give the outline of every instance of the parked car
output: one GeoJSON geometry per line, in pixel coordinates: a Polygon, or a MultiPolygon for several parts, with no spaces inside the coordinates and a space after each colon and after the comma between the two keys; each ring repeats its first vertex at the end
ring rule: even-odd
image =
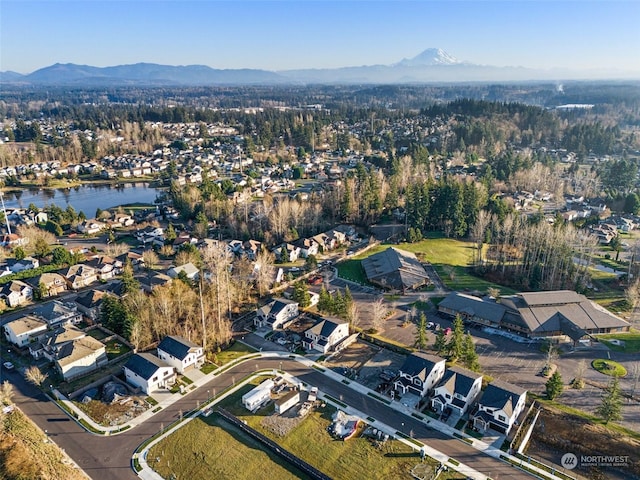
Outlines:
{"type": "Polygon", "coordinates": [[[450,327],[448,327],[444,329],[444,334],[445,336],[451,333],[451,331],[452,331],[450,327]]]}
{"type": "Polygon", "coordinates": [[[8,361],[6,362],[4,362],[3,365],[6,370],[14,370],[15,367],[12,362],[8,361]]]}

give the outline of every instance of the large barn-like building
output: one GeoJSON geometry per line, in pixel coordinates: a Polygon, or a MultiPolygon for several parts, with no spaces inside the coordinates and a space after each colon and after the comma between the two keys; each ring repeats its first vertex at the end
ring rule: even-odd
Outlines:
{"type": "Polygon", "coordinates": [[[459,315],[466,321],[510,330],[531,338],[550,337],[567,337],[575,342],[583,337],[598,334],[629,332],[630,324],[578,293],[568,290],[521,293],[515,295],[502,297],[499,303],[456,292],[449,294],[438,306],[439,312],[452,316],[459,315]]]}
{"type": "Polygon", "coordinates": [[[362,260],[361,264],[369,282],[387,289],[402,291],[416,289],[431,282],[428,275],[421,263],[413,253],[391,247],[387,249],[362,260]]]}

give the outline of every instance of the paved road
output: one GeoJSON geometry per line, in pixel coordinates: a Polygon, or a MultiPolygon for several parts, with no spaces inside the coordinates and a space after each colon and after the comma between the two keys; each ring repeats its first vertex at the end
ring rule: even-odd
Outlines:
{"type": "Polygon", "coordinates": [[[203,387],[188,394],[181,400],[163,410],[146,422],[117,436],[99,436],[85,432],[79,425],[72,421],[53,403],[16,373],[8,374],[16,390],[15,402],[41,428],[48,431],[51,438],[94,480],[121,480],[137,478],[130,465],[132,453],[143,441],[177,419],[180,414],[196,407],[196,402],[207,400],[208,390],[219,392],[259,369],[282,368],[292,375],[307,383],[318,386],[322,391],[336,398],[398,430],[413,434],[416,439],[484,473],[495,480],[503,479],[532,478],[527,475],[493,458],[481,453],[464,443],[428,428],[418,420],[394,410],[379,402],[361,394],[315,370],[291,360],[273,359],[254,359],[234,367],[213,379],[203,387]]]}

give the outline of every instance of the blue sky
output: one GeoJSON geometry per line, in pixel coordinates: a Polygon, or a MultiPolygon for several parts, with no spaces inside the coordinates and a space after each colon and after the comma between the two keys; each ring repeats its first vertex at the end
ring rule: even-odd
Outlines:
{"type": "Polygon", "coordinates": [[[60,1],[0,0],[0,69],[27,73],[58,62],[102,66],[146,62],[175,65],[202,64],[217,68],[257,68],[271,70],[315,67],[319,68],[393,63],[432,47],[441,48],[458,59],[479,64],[541,68],[597,69],[640,72],[640,1],[585,0],[435,1],[426,0],[332,1],[291,0],[287,1],[207,1],[105,0],[60,1]]]}

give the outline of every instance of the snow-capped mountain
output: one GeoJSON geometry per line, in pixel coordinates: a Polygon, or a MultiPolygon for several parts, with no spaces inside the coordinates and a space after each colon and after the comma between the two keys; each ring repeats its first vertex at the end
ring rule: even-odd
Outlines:
{"type": "Polygon", "coordinates": [[[408,59],[406,58],[393,65],[396,66],[405,66],[409,67],[422,66],[453,65],[455,65],[463,63],[456,58],[439,48],[429,48],[412,58],[408,59]]]}

